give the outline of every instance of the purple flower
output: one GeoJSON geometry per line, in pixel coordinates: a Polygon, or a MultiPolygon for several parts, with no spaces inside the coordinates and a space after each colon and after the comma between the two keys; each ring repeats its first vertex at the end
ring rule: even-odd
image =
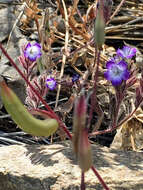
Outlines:
{"type": "Polygon", "coordinates": [[[54,90],[55,89],[57,84],[55,79],[51,77],[50,77],[46,79],[46,84],[47,88],[51,89],[49,90],[54,90]]]}
{"type": "Polygon", "coordinates": [[[123,59],[119,56],[118,55],[114,56],[114,57],[110,59],[110,62],[118,63],[123,59]]]}
{"type": "Polygon", "coordinates": [[[73,83],[77,81],[78,81],[80,76],[78,74],[74,74],[76,75],[73,75],[72,80],[73,83]]]}
{"type": "Polygon", "coordinates": [[[26,59],[27,58],[31,61],[36,61],[36,59],[40,57],[42,55],[41,50],[41,45],[38,43],[33,43],[35,44],[28,43],[24,51],[24,55],[26,59]]]}
{"type": "Polygon", "coordinates": [[[128,46],[124,46],[123,49],[118,49],[117,51],[117,55],[123,58],[129,59],[133,57],[134,56],[135,56],[137,50],[135,49],[137,48],[133,48],[128,46]]]}
{"type": "Polygon", "coordinates": [[[106,64],[106,68],[107,70],[104,74],[105,78],[113,83],[111,84],[115,86],[116,86],[120,85],[123,80],[127,80],[129,77],[129,73],[127,65],[125,61],[121,60],[120,62],[116,63],[112,61],[108,61],[106,64]]]}

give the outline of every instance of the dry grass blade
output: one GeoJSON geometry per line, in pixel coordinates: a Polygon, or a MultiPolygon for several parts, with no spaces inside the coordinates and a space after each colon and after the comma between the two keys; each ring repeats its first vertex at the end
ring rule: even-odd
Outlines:
{"type": "MultiPolygon", "coordinates": [[[[66,62],[66,58],[68,54],[68,46],[69,32],[68,16],[68,15],[66,7],[64,0],[62,0],[63,8],[64,8],[65,20],[65,25],[66,29],[65,38],[64,53],[63,54],[62,63],[60,75],[60,81],[64,73],[64,67],[66,62]]],[[[56,97],[56,101],[55,108],[57,108],[59,98],[61,86],[59,83],[58,88],[58,89],[56,97]]]]}
{"type": "Polygon", "coordinates": [[[24,13],[24,11],[27,5],[26,2],[24,2],[21,7],[21,11],[18,16],[14,24],[13,25],[12,29],[8,37],[7,46],[6,47],[6,51],[8,49],[10,40],[13,32],[15,30],[16,26],[20,20],[22,16],[24,13]]]}

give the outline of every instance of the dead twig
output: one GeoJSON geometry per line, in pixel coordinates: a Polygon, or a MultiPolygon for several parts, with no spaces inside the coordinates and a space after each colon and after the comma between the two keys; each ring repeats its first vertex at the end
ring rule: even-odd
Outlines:
{"type": "Polygon", "coordinates": [[[118,12],[125,1],[126,0],[122,0],[114,12],[111,16],[109,21],[107,22],[107,26],[109,23],[112,19],[118,12]]]}

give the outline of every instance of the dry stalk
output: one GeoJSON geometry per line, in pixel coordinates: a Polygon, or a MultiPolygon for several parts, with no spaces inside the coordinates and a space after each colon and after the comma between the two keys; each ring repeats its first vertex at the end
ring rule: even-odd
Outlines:
{"type": "Polygon", "coordinates": [[[109,23],[112,19],[118,12],[125,1],[126,0],[122,0],[115,11],[114,12],[111,16],[109,22],[108,20],[107,25],[109,24],[109,23]]]}
{"type": "MultiPolygon", "coordinates": [[[[64,8],[65,20],[66,33],[65,34],[65,40],[64,51],[62,59],[62,65],[60,75],[60,81],[64,73],[64,68],[66,61],[67,54],[68,50],[68,46],[69,32],[68,16],[68,15],[66,7],[64,0],[62,0],[63,8],[64,8]]],[[[56,101],[55,108],[57,108],[58,104],[59,94],[60,96],[61,83],[60,85],[59,83],[56,97],[56,101]]]]}

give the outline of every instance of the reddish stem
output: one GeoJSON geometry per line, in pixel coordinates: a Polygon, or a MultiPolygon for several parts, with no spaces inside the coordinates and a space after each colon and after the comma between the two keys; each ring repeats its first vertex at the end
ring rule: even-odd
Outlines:
{"type": "Polygon", "coordinates": [[[102,178],[94,167],[93,165],[91,168],[98,179],[102,185],[105,190],[110,190],[102,178]]]}
{"type": "Polygon", "coordinates": [[[97,61],[96,63],[96,54],[95,57],[96,69],[94,79],[94,85],[93,92],[91,96],[91,106],[89,114],[88,125],[87,125],[89,128],[91,121],[91,120],[93,116],[93,111],[96,107],[96,111],[99,112],[99,111],[98,107],[99,108],[96,95],[97,93],[97,87],[98,75],[99,69],[100,55],[100,51],[98,48],[96,52],[96,49],[95,51],[95,55],[97,51],[97,61]]]}
{"type": "Polygon", "coordinates": [[[85,190],[86,189],[85,184],[85,176],[83,170],[81,173],[81,187],[80,185],[81,190],[85,190]]]}

